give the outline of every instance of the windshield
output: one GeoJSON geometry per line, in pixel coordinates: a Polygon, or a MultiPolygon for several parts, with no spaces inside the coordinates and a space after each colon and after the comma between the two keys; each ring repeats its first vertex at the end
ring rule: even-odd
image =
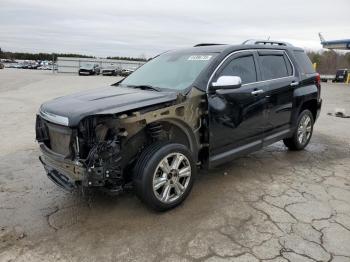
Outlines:
{"type": "Polygon", "coordinates": [[[90,64],[86,63],[88,64],[84,64],[80,67],[88,68],[92,68],[95,66],[92,64],[90,64]]]}
{"type": "Polygon", "coordinates": [[[161,55],[148,62],[122,81],[121,86],[137,86],[146,85],[155,87],[168,89],[183,90],[189,87],[208,63],[217,55],[214,53],[194,53],[174,52],[170,52],[161,55]]]}

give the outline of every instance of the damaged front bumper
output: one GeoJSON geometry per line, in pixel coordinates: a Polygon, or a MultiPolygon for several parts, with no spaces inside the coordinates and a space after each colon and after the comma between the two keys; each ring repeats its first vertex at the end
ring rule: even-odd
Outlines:
{"type": "Polygon", "coordinates": [[[87,178],[88,180],[87,172],[88,172],[83,163],[79,161],[73,161],[65,158],[61,155],[54,152],[45,146],[45,144],[41,143],[40,148],[42,154],[39,158],[45,169],[49,178],[57,185],[67,190],[71,191],[79,185],[77,184],[88,185],[87,178]]]}

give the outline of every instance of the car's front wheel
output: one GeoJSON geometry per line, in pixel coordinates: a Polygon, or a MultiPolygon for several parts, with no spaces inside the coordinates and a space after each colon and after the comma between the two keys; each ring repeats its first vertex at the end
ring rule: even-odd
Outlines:
{"type": "Polygon", "coordinates": [[[311,138],[313,131],[314,120],[313,115],[310,110],[306,109],[307,110],[302,111],[300,115],[299,116],[296,129],[292,137],[284,139],[283,141],[286,146],[291,150],[301,150],[305,148],[308,144],[311,138]]]}
{"type": "Polygon", "coordinates": [[[135,191],[138,197],[146,204],[153,209],[160,211],[164,211],[175,207],[185,200],[191,190],[196,172],[196,167],[191,152],[183,145],[175,143],[170,143],[157,143],[144,150],[139,159],[135,167],[134,182],[135,191]]]}

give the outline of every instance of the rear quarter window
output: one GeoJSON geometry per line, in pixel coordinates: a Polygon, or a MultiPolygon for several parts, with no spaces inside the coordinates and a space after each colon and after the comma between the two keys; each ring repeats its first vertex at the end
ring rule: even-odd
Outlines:
{"type": "Polygon", "coordinates": [[[315,73],[314,67],[313,66],[309,58],[305,52],[303,51],[294,51],[294,56],[295,54],[296,61],[299,67],[305,75],[306,74],[311,74],[315,73]]]}

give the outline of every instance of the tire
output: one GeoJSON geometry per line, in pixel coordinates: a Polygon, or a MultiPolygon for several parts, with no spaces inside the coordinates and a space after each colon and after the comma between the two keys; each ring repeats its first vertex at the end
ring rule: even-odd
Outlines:
{"type": "Polygon", "coordinates": [[[135,192],[139,199],[152,209],[159,211],[163,211],[171,209],[182,203],[187,197],[191,191],[196,174],[196,166],[191,153],[184,145],[168,142],[158,142],[150,146],[143,151],[135,166],[133,179],[135,192]],[[176,167],[174,160],[178,160],[179,164],[177,168],[176,167]],[[157,180],[159,182],[155,185],[157,180]],[[169,170],[166,172],[163,170],[169,170]]]}
{"type": "Polygon", "coordinates": [[[296,151],[301,150],[303,150],[308,144],[309,143],[312,136],[314,123],[314,118],[310,110],[306,109],[301,112],[298,118],[296,129],[292,137],[284,139],[283,141],[286,147],[290,150],[296,151]]]}

